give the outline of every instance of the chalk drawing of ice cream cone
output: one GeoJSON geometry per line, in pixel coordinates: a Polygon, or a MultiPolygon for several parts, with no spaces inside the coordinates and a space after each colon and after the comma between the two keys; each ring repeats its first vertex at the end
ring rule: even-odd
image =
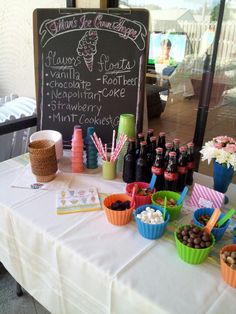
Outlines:
{"type": "Polygon", "coordinates": [[[76,203],[77,205],[78,201],[77,199],[74,199],[70,200],[71,204],[75,205],[76,203]]]}
{"type": "Polygon", "coordinates": [[[65,198],[66,193],[64,192],[66,191],[61,191],[61,197],[64,198],[65,198]]]}
{"type": "Polygon", "coordinates": [[[87,201],[87,197],[85,196],[83,197],[81,197],[81,200],[85,205],[87,201]]]}
{"type": "Polygon", "coordinates": [[[89,56],[85,56],[83,57],[86,65],[89,71],[92,72],[93,68],[93,55],[89,56]]]}
{"type": "Polygon", "coordinates": [[[77,51],[79,57],[83,57],[85,64],[87,68],[91,73],[93,69],[94,57],[97,52],[97,44],[98,38],[97,31],[92,30],[88,30],[80,40],[78,44],[77,51]]]}
{"type": "Polygon", "coordinates": [[[63,206],[65,206],[66,202],[65,200],[61,200],[62,207],[63,206]]]}
{"type": "Polygon", "coordinates": [[[70,196],[73,197],[75,192],[74,190],[69,190],[70,196]]]}

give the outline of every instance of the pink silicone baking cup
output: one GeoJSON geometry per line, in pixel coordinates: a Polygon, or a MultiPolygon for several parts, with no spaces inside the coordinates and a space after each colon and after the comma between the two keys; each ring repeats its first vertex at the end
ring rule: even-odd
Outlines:
{"type": "MultiPolygon", "coordinates": [[[[137,208],[143,205],[152,204],[151,197],[153,195],[145,196],[135,195],[135,208],[137,208]]],[[[126,193],[130,196],[131,196],[133,187],[136,183],[137,184],[139,188],[148,188],[149,184],[150,183],[142,182],[134,182],[126,185],[126,193]]],[[[156,190],[154,188],[153,192],[154,194],[156,190]]]]}

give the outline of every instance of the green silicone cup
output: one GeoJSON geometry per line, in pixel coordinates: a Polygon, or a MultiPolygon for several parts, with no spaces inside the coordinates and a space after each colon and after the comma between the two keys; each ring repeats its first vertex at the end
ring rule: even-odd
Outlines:
{"type": "MultiPolygon", "coordinates": [[[[211,233],[212,239],[212,244],[210,247],[201,249],[197,249],[189,247],[183,244],[177,237],[177,232],[176,230],[174,234],[175,238],[176,244],[178,254],[183,261],[190,264],[201,264],[208,256],[208,255],[212,248],[215,244],[215,239],[213,235],[211,233]]],[[[184,226],[180,226],[180,228],[182,227],[184,226]]]]}
{"type": "MultiPolygon", "coordinates": [[[[163,208],[163,206],[162,206],[156,202],[156,200],[158,197],[165,198],[166,195],[167,199],[167,200],[172,198],[173,199],[177,202],[177,201],[180,197],[180,194],[170,191],[166,191],[162,190],[164,191],[159,191],[153,194],[152,197],[152,203],[158,206],[163,208]]],[[[182,202],[181,204],[177,206],[169,207],[167,206],[166,208],[170,215],[170,221],[172,221],[179,218],[183,204],[182,202]]]]}
{"type": "Polygon", "coordinates": [[[132,114],[121,114],[120,116],[118,130],[117,138],[119,138],[120,135],[123,134],[127,135],[129,137],[135,137],[135,116],[132,114]]]}
{"type": "Polygon", "coordinates": [[[104,179],[108,180],[112,180],[116,178],[116,160],[115,162],[107,161],[103,161],[102,166],[102,175],[104,179]]]}

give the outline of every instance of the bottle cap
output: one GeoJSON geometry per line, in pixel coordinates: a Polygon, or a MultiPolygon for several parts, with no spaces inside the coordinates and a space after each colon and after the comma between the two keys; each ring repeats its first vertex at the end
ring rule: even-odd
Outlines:
{"type": "Polygon", "coordinates": [[[153,133],[154,131],[154,129],[148,129],[147,133],[153,133]]]}
{"type": "Polygon", "coordinates": [[[145,134],[143,133],[138,133],[138,138],[142,138],[143,137],[144,139],[145,134]]]}
{"type": "Polygon", "coordinates": [[[181,141],[177,138],[176,138],[172,141],[175,143],[179,144],[180,142],[181,141]]]}
{"type": "Polygon", "coordinates": [[[160,132],[159,135],[161,137],[165,136],[167,134],[164,132],[160,132]]]}
{"type": "Polygon", "coordinates": [[[186,146],[181,146],[180,148],[180,152],[186,152],[187,148],[186,146]]]}
{"type": "Polygon", "coordinates": [[[171,148],[172,147],[172,143],[168,142],[165,144],[166,149],[167,148],[171,148]]]}
{"type": "Polygon", "coordinates": [[[156,136],[152,136],[150,139],[151,142],[156,141],[156,136]]]}
{"type": "Polygon", "coordinates": [[[176,157],[176,152],[170,152],[169,155],[171,157],[176,157]]]}
{"type": "Polygon", "coordinates": [[[159,147],[157,148],[156,149],[156,153],[163,153],[163,148],[159,147]]]}
{"type": "Polygon", "coordinates": [[[148,143],[145,141],[141,141],[140,145],[143,146],[144,146],[148,143]]]}
{"type": "Polygon", "coordinates": [[[188,149],[190,147],[194,147],[194,144],[191,142],[187,144],[188,149]]]}
{"type": "Polygon", "coordinates": [[[135,142],[135,138],[128,138],[128,141],[131,142],[135,142]]]}

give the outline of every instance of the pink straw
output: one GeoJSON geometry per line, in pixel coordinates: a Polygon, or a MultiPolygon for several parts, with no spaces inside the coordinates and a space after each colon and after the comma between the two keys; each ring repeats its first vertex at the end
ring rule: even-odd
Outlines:
{"type": "Polygon", "coordinates": [[[104,158],[107,162],[107,156],[104,149],[103,144],[101,140],[101,138],[99,138],[99,141],[101,149],[103,153],[104,158]]]}
{"type": "Polygon", "coordinates": [[[105,149],[106,160],[108,160],[107,153],[107,144],[104,145],[105,149]]]}
{"type": "Polygon", "coordinates": [[[113,130],[112,144],[111,155],[111,160],[112,160],[114,152],[115,140],[115,136],[116,132],[117,131],[113,130]]]}
{"type": "Polygon", "coordinates": [[[103,152],[101,150],[99,144],[98,146],[95,140],[92,136],[91,134],[90,136],[98,152],[102,159],[104,157],[103,154],[103,152]]]}
{"type": "Polygon", "coordinates": [[[127,136],[122,134],[120,137],[116,148],[112,159],[114,162],[118,157],[118,156],[120,153],[127,139],[127,136]]]}

